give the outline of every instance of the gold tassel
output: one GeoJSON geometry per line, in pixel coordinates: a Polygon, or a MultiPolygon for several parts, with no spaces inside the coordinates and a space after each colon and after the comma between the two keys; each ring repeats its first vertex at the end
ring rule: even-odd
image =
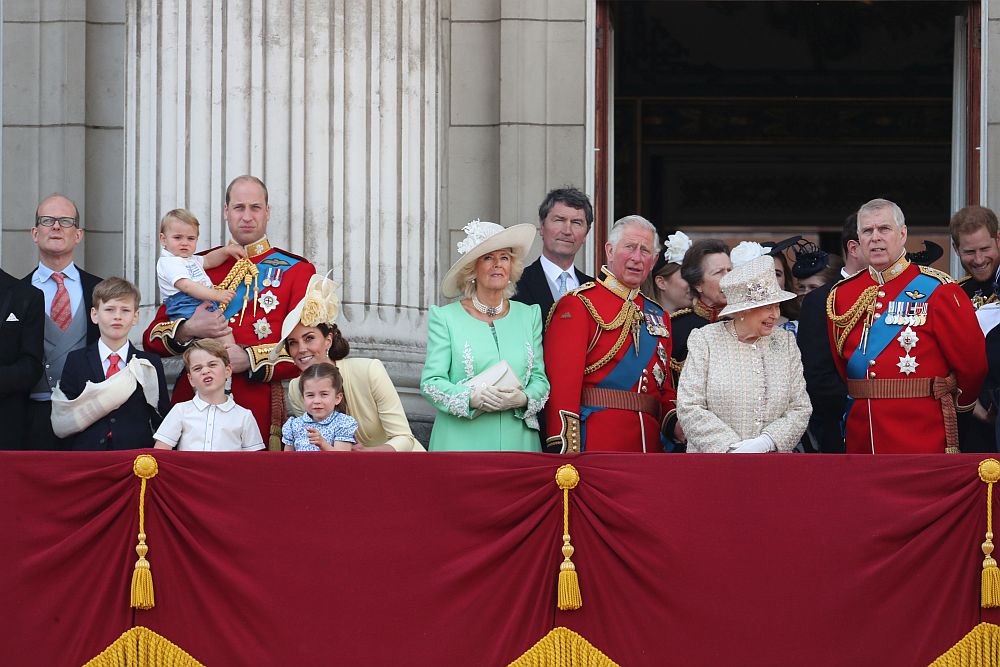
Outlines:
{"type": "Polygon", "coordinates": [[[152,576],[149,562],[146,558],[148,547],[145,542],[146,538],[144,527],[144,504],[147,481],[156,475],[158,471],[157,463],[154,457],[144,453],[135,459],[133,467],[134,474],[141,479],[139,506],[139,524],[138,543],[135,549],[138,556],[132,577],[130,606],[137,609],[146,610],[153,608],[155,603],[152,576]]]}
{"type": "Polygon", "coordinates": [[[987,529],[982,548],[984,555],[981,584],[981,608],[991,608],[1000,606],[1000,569],[998,569],[997,562],[992,556],[994,548],[992,526],[992,494],[993,484],[1000,479],[1000,462],[993,458],[988,458],[980,462],[978,469],[980,479],[987,484],[987,529]]]}
{"type": "Polygon", "coordinates": [[[619,667],[616,663],[580,635],[564,627],[556,627],[518,658],[509,664],[508,667],[619,667]]]}
{"type": "Polygon", "coordinates": [[[563,610],[576,610],[582,606],[582,600],[578,577],[575,566],[571,560],[575,550],[570,542],[571,538],[569,532],[569,491],[579,483],[580,477],[574,466],[567,464],[558,468],[555,477],[556,483],[563,492],[563,545],[561,549],[564,559],[560,566],[558,581],[558,609],[563,610]]]}
{"type": "Polygon", "coordinates": [[[139,665],[147,665],[151,667],[203,667],[200,663],[182,649],[157,633],[142,626],[135,626],[126,631],[114,642],[98,655],[85,664],[84,667],[131,667],[139,665]]]}
{"type": "Polygon", "coordinates": [[[929,667],[962,667],[1000,665],[1000,626],[983,622],[978,625],[957,643],[933,662],[929,667]]]}

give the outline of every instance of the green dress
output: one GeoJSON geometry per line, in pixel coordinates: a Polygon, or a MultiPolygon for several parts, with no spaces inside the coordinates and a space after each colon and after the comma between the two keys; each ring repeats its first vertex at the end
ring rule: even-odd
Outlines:
{"type": "Polygon", "coordinates": [[[538,306],[509,301],[509,312],[492,326],[473,317],[457,302],[441,307],[432,306],[429,313],[427,355],[421,378],[421,392],[438,410],[430,440],[430,451],[540,451],[537,415],[548,399],[549,383],[544,372],[541,313],[538,306]],[[503,360],[508,362],[522,383],[529,402],[526,407],[500,412],[483,412],[473,419],[469,403],[471,388],[460,383],[503,360]]]}

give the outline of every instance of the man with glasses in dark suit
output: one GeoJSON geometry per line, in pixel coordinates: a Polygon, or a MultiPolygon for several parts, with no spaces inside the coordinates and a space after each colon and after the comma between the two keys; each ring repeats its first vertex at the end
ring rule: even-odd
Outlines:
{"type": "Polygon", "coordinates": [[[65,449],[64,443],[53,434],[51,424],[51,393],[61,376],[66,357],[71,352],[97,340],[100,332],[90,317],[93,289],[102,279],[78,268],[73,261],[74,250],[84,236],[78,208],[72,200],[60,194],[54,194],[45,198],[37,207],[32,237],[39,250],[39,266],[22,280],[40,290],[44,296],[43,336],[44,361],[41,375],[31,392],[29,406],[29,448],[39,450],[65,449]]]}

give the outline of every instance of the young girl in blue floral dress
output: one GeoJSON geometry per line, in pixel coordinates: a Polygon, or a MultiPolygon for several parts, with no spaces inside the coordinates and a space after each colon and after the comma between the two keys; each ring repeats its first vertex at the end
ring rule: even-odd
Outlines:
{"type": "Polygon", "coordinates": [[[355,436],[358,426],[357,421],[346,413],[347,407],[344,400],[342,376],[336,366],[326,363],[320,363],[307,368],[298,379],[306,412],[300,417],[290,417],[282,428],[282,441],[285,451],[350,451],[356,441],[355,436]]]}

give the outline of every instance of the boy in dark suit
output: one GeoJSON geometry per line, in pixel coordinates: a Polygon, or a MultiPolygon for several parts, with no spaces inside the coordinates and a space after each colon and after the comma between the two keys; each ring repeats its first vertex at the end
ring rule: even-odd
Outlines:
{"type": "Polygon", "coordinates": [[[117,450],[153,447],[153,434],[170,407],[163,367],[158,356],[137,350],[128,340],[129,331],[137,323],[140,294],[136,287],[122,278],[110,278],[98,283],[93,292],[93,306],[90,313],[92,321],[99,326],[100,340],[84,348],[71,352],[67,358],[59,387],[68,399],[77,399],[83,391],[87,382],[100,383],[122,372],[129,372],[125,367],[134,356],[149,361],[156,372],[158,395],[156,408],[148,404],[142,386],[138,385],[125,401],[71,437],[71,450],[117,450]]]}

